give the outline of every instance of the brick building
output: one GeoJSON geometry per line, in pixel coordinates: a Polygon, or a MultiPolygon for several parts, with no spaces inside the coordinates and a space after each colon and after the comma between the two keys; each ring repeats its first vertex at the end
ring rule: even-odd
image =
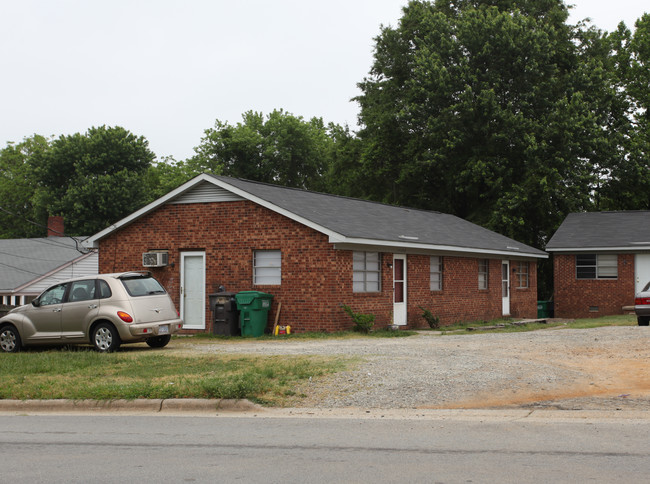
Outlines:
{"type": "Polygon", "coordinates": [[[407,327],[426,326],[420,306],[429,309],[444,322],[491,319],[503,316],[536,317],[537,261],[548,254],[448,214],[417,210],[231,178],[204,174],[199,176],[128,217],[90,238],[87,242],[100,250],[100,272],[143,270],[143,253],[162,261],[159,267],[150,269],[172,294],[188,330],[211,331],[211,324],[207,296],[223,285],[228,291],[257,290],[273,294],[272,317],[281,301],[281,324],[290,324],[295,331],[332,331],[351,328],[352,322],[340,307],[344,303],[356,311],[375,314],[375,328],[394,324],[407,327]]]}
{"type": "Polygon", "coordinates": [[[553,253],[554,275],[554,309],[556,317],[579,318],[623,314],[625,307],[633,306],[635,294],[650,280],[650,211],[626,211],[619,212],[572,213],[567,217],[547,244],[546,251],[553,253]]]}

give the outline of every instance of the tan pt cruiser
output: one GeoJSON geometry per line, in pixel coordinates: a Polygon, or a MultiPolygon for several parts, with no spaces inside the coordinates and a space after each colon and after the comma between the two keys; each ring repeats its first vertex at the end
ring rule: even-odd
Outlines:
{"type": "Polygon", "coordinates": [[[92,344],[98,352],[111,352],[117,350],[122,343],[146,342],[150,347],[159,348],[168,345],[172,335],[181,329],[183,323],[169,295],[160,283],[147,272],[129,272],[116,274],[103,274],[63,281],[47,289],[28,305],[17,307],[0,319],[0,349],[4,352],[18,352],[23,346],[55,344],[92,344]]]}

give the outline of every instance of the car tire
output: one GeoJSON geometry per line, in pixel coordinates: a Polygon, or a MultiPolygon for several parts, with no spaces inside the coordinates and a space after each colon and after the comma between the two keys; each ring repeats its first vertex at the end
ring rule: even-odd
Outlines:
{"type": "Polygon", "coordinates": [[[113,352],[118,350],[121,344],[121,340],[119,334],[113,325],[109,323],[100,323],[93,328],[91,335],[91,342],[96,350],[103,353],[113,352]]]}
{"type": "Polygon", "coordinates": [[[8,353],[15,353],[20,351],[22,345],[20,336],[16,328],[12,325],[5,325],[0,328],[0,351],[8,353]]]}
{"type": "Polygon", "coordinates": [[[164,347],[169,343],[171,339],[171,335],[164,335],[160,336],[157,336],[149,338],[146,340],[146,344],[148,345],[152,348],[160,348],[164,347]]]}
{"type": "Polygon", "coordinates": [[[650,324],[650,317],[646,316],[639,316],[637,317],[638,325],[641,326],[649,326],[650,324]]]}

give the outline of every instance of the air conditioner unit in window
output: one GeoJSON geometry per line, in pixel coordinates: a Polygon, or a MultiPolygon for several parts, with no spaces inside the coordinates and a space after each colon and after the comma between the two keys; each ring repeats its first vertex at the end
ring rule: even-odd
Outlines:
{"type": "Polygon", "coordinates": [[[142,265],[145,267],[160,267],[168,265],[168,252],[147,252],[142,254],[142,265]]]}

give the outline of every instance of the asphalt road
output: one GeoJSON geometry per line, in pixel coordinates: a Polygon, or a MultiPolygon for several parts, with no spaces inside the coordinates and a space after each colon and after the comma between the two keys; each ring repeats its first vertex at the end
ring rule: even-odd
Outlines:
{"type": "Polygon", "coordinates": [[[0,416],[0,482],[236,482],[259,483],[416,482],[498,482],[503,483],[572,482],[647,482],[650,469],[647,449],[650,421],[643,419],[597,419],[554,413],[555,417],[536,418],[520,413],[481,414],[457,412],[433,413],[400,418],[377,414],[370,419],[357,414],[344,418],[312,418],[307,415],[294,416],[280,413],[266,416],[246,414],[227,416],[41,415],[0,416]]]}

